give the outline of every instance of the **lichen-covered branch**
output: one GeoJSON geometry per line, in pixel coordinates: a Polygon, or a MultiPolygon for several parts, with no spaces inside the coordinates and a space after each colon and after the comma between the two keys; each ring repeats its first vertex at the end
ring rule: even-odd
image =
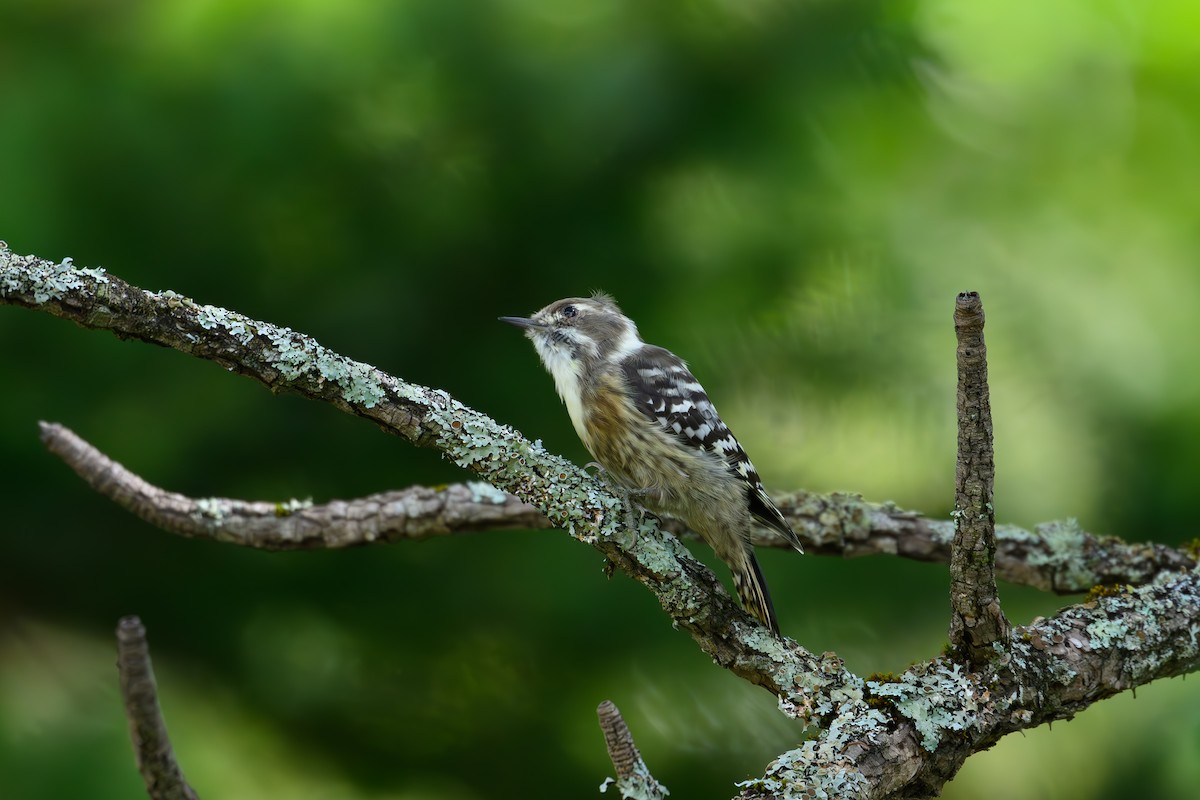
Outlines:
{"type": "Polygon", "coordinates": [[[1007,638],[1011,627],[1000,606],[995,579],[995,515],[993,503],[994,471],[992,420],[990,408],[983,309],[979,295],[973,291],[958,294],[954,315],[955,332],[958,340],[957,355],[958,388],[957,394],[958,447],[953,535],[950,564],[952,613],[949,634],[951,646],[976,666],[984,664],[992,655],[992,645],[1007,638]]]}
{"type": "MultiPolygon", "coordinates": [[[[1163,573],[1192,569],[1197,565],[1197,555],[1156,543],[1127,543],[1112,536],[1099,536],[1084,530],[1074,518],[1038,524],[1032,532],[1013,525],[996,526],[996,569],[998,576],[1006,581],[1060,594],[1083,593],[1095,585],[1120,584],[1142,585],[1163,573]]],[[[788,516],[804,543],[806,552],[851,557],[883,553],[929,562],[949,563],[954,526],[952,520],[934,520],[889,504],[872,504],[855,495],[799,493],[779,498],[781,510],[788,516]]],[[[771,539],[760,544],[781,544],[771,539]]]]}
{"type": "MultiPolygon", "coordinates": [[[[652,591],[677,627],[687,631],[714,663],[774,693],[782,710],[817,735],[772,763],[765,776],[742,785],[742,797],[901,798],[934,794],[971,753],[988,747],[1002,735],[1073,715],[1092,702],[1158,678],[1194,671],[1200,666],[1200,576],[1196,571],[1164,572],[1175,564],[1192,565],[1195,561],[1162,549],[1130,547],[1120,556],[1090,552],[1088,548],[1111,549],[1073,524],[1050,526],[1037,537],[1021,532],[999,535],[999,549],[1025,555],[1035,577],[1058,589],[1110,568],[1140,570],[1154,581],[1134,590],[1103,593],[993,642],[992,657],[972,670],[941,657],[912,667],[901,675],[863,679],[847,670],[836,654],[814,655],[792,641],[774,637],[733,603],[715,576],[649,516],[637,531],[628,530],[620,501],[591,475],[440,391],[411,384],[333,352],[298,333],[166,292],[147,292],[98,270],[83,270],[0,249],[0,304],[27,306],[95,328],[170,347],[218,363],[278,391],[293,391],[365,418],[416,445],[432,447],[499,490],[522,499],[652,591]]],[[[932,558],[949,549],[950,529],[887,506],[873,506],[856,499],[797,495],[789,508],[808,537],[849,554],[867,548],[932,558]]]]}
{"type": "Polygon", "coordinates": [[[607,779],[600,787],[601,792],[605,792],[613,784],[625,800],[661,800],[670,793],[651,774],[634,742],[632,735],[619,710],[611,701],[605,700],[599,705],[597,712],[600,726],[604,735],[607,749],[617,775],[616,779],[607,779]]]}
{"type": "MultiPolygon", "coordinates": [[[[416,486],[344,501],[316,504],[292,499],[274,502],[256,502],[217,497],[192,498],[157,487],[109,458],[65,426],[55,423],[40,423],[41,438],[49,450],[62,459],[94,489],[154,526],[188,537],[204,538],[268,550],[344,547],[478,531],[553,528],[553,524],[537,508],[484,482],[455,483],[436,488],[416,486]]],[[[1005,580],[1059,593],[1081,593],[1098,584],[1145,584],[1161,573],[1191,569],[1197,562],[1187,553],[1159,544],[1127,544],[1113,537],[1096,537],[1069,521],[1046,523],[1031,532],[1011,525],[997,528],[997,574],[1005,580]]],[[[782,498],[781,506],[810,553],[851,557],[873,554],[889,554],[926,561],[949,561],[952,522],[932,520],[887,504],[871,504],[856,496],[796,493],[782,498]]],[[[792,548],[785,539],[765,529],[755,531],[756,545],[792,548]]],[[[660,525],[678,536],[694,536],[677,520],[665,520],[660,525]]]]}
{"type": "Polygon", "coordinates": [[[844,687],[842,709],[815,738],[776,759],[763,777],[742,783],[742,799],[823,797],[868,800],[934,797],[971,754],[988,748],[1006,734],[1069,718],[1096,701],[1161,678],[1183,675],[1200,669],[1200,573],[1193,571],[1162,576],[1149,585],[1130,591],[1102,592],[1082,604],[1070,606],[1053,617],[1014,630],[1011,638],[995,644],[993,661],[978,673],[966,670],[962,664],[941,658],[915,665],[899,675],[874,676],[854,687],[844,687]],[[813,794],[802,794],[799,787],[817,787],[813,794]]]}
{"type": "Polygon", "coordinates": [[[328,403],[419,446],[435,448],[460,467],[537,508],[555,525],[600,551],[610,563],[650,589],[678,628],[687,631],[706,654],[722,667],[777,694],[785,693],[797,675],[812,671],[818,659],[793,642],[778,640],[734,603],[717,578],[674,537],[662,534],[653,516],[647,516],[637,531],[627,529],[622,502],[598,479],[513,430],[458,402],[446,392],[409,383],[327,349],[308,336],[169,292],[145,291],[99,269],[77,269],[67,260],[57,263],[0,248],[0,303],[27,307],[77,322],[82,327],[112,331],[121,336],[170,347],[254,379],[274,391],[289,391],[328,403]]]}
{"type": "Polygon", "coordinates": [[[120,619],[116,631],[118,650],[117,662],[121,690],[139,771],[143,778],[148,794],[152,800],[197,800],[198,796],[186,781],[176,760],[160,709],[145,629],[138,617],[131,616],[120,619]]]}

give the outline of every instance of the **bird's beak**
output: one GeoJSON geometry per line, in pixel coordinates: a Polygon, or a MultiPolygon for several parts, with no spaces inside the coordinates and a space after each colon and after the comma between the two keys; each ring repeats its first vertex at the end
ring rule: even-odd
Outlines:
{"type": "Polygon", "coordinates": [[[530,329],[542,328],[545,327],[544,323],[539,322],[529,318],[506,316],[500,316],[498,320],[521,328],[530,329]]]}

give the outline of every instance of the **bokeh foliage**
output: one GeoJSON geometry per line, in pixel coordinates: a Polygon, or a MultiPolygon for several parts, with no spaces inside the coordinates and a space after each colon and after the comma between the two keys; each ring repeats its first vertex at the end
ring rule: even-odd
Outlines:
{"type": "MultiPolygon", "coordinates": [[[[343,0],[9,0],[0,7],[0,233],[16,251],[102,266],[147,289],[170,289],[307,332],[337,350],[453,395],[580,461],[587,459],[528,344],[493,320],[599,287],[614,293],[649,338],[687,356],[773,488],[848,489],[937,515],[948,513],[953,477],[953,294],[978,289],[988,309],[1000,520],[1024,524],[1071,515],[1098,532],[1176,543],[1191,537],[1200,435],[1200,192],[1200,10],[1190,2],[868,2],[556,0],[343,0]]],[[[178,539],[151,529],[98,498],[37,446],[35,420],[60,420],[157,484],[197,495],[325,499],[462,478],[452,466],[322,406],[270,394],[205,364],[15,309],[0,309],[3,534],[0,538],[0,794],[6,798],[133,797],[140,791],[119,710],[110,633],[119,614],[140,613],[149,627],[167,714],[184,767],[204,797],[381,798],[588,797],[609,771],[592,710],[605,697],[621,706],[653,771],[680,797],[720,797],[800,737],[765,694],[712,667],[631,581],[603,579],[596,554],[555,533],[507,533],[333,553],[262,554],[178,539]]],[[[1200,779],[1200,694],[1176,680],[1100,704],[1072,723],[1010,739],[968,763],[946,797],[1191,798],[1200,779]]],[[[785,630],[813,650],[835,649],[858,671],[893,670],[938,651],[947,625],[946,569],[885,559],[843,562],[763,555],[785,630]]],[[[1009,616],[1019,623],[1067,601],[1002,585],[1009,616]]]]}

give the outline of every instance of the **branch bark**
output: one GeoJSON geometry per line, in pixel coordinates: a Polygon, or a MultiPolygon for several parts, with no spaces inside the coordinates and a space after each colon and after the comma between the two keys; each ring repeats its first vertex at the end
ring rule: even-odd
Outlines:
{"type": "MultiPolygon", "coordinates": [[[[718,665],[776,694],[781,710],[820,733],[774,761],[763,777],[741,784],[743,798],[795,797],[801,787],[812,796],[863,798],[920,797],[936,793],[971,753],[987,748],[1002,735],[1073,715],[1097,700],[1161,677],[1183,674],[1200,668],[1200,577],[1196,571],[1163,573],[1137,590],[1095,597],[993,642],[993,658],[973,666],[944,657],[917,664],[895,679],[862,680],[831,653],[816,656],[790,640],[778,640],[735,605],[712,574],[651,519],[638,532],[625,528],[620,500],[585,472],[440,391],[411,384],[333,352],[298,333],[167,292],[147,292],[98,270],[81,270],[0,249],[0,303],[25,306],[123,336],[169,346],[253,378],[275,391],[293,391],[365,418],[415,444],[435,448],[498,489],[519,497],[653,591],[668,614],[718,665]]],[[[847,542],[879,512],[898,528],[913,521],[854,500],[846,502],[852,524],[833,523],[847,542]]],[[[1074,527],[1055,536],[1056,546],[1086,538],[1074,527]]],[[[796,507],[812,513],[811,497],[796,507]]],[[[815,524],[830,524],[822,511],[815,524]]]]}
{"type": "Polygon", "coordinates": [[[1011,627],[1000,606],[995,579],[995,538],[993,433],[989,394],[983,308],[978,292],[965,292],[958,295],[954,315],[957,349],[958,390],[957,395],[958,445],[954,518],[955,525],[950,562],[952,615],[949,633],[951,646],[976,666],[986,663],[993,654],[992,645],[1007,639],[1011,627]]]}
{"type": "Polygon", "coordinates": [[[198,796],[185,779],[175,757],[158,701],[156,684],[150,658],[145,628],[137,616],[129,616],[121,619],[116,630],[120,684],[138,768],[144,780],[147,792],[152,800],[197,800],[198,796]]]}

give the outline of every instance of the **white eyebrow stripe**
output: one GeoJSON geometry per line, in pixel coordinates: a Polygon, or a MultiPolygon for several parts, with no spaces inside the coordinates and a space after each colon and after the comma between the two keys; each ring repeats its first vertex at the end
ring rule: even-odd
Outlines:
{"type": "Polygon", "coordinates": [[[626,324],[622,332],[621,337],[614,346],[609,357],[614,361],[619,362],[635,352],[643,346],[643,344],[634,325],[630,324],[626,324]]]}

